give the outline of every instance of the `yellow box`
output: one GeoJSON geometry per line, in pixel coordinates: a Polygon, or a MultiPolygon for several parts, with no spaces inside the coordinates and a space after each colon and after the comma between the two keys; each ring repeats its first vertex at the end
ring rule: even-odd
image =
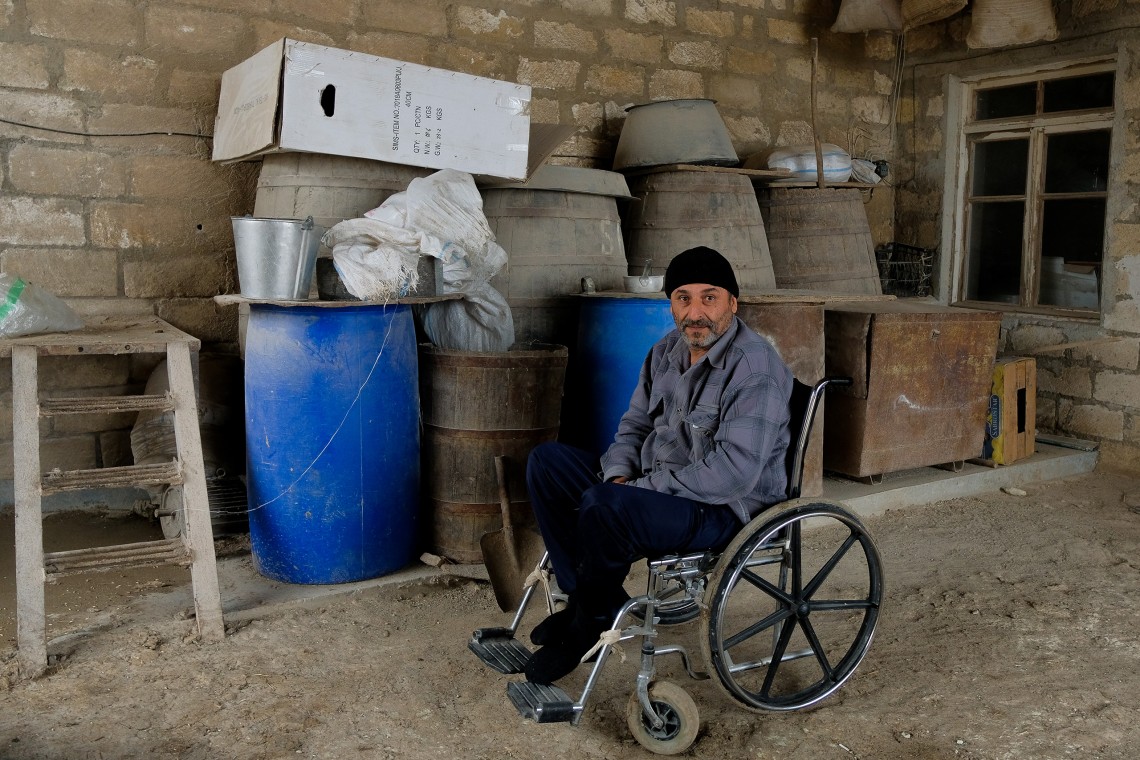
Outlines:
{"type": "Polygon", "coordinates": [[[995,365],[983,447],[982,458],[990,460],[997,464],[1008,464],[1032,455],[1035,449],[1036,381],[1036,364],[1034,358],[999,358],[995,365]]]}

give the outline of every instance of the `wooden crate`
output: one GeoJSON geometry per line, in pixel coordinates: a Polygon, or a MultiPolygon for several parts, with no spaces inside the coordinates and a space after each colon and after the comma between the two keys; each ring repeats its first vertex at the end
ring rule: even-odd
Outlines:
{"type": "Polygon", "coordinates": [[[826,374],[845,375],[854,379],[852,387],[829,391],[825,414],[824,468],[854,477],[872,477],[910,468],[963,462],[978,455],[982,445],[1001,318],[999,313],[942,306],[925,302],[899,301],[886,303],[828,304],[825,313],[826,374]]]}
{"type": "MultiPolygon", "coordinates": [[[[777,293],[740,296],[737,314],[745,324],[769,340],[797,379],[811,386],[824,377],[824,315],[822,299],[807,296],[799,300],[777,293]]],[[[823,491],[823,409],[817,412],[813,433],[806,452],[801,496],[808,497],[822,496],[823,491]]]]}
{"type": "Polygon", "coordinates": [[[1036,364],[1034,358],[1002,358],[996,362],[992,378],[992,384],[982,454],[982,459],[991,461],[996,464],[1008,464],[1032,455],[1035,451],[1036,385],[1036,364]]]}

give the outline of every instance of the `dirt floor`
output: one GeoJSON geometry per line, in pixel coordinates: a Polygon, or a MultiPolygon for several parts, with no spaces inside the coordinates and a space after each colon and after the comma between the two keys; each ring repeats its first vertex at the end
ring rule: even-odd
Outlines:
{"type": "MultiPolygon", "coordinates": [[[[712,681],[689,681],[674,658],[665,660],[662,676],[685,687],[700,707],[703,728],[688,756],[716,758],[1135,758],[1140,751],[1140,480],[1098,471],[1086,476],[1027,487],[1025,497],[1001,492],[894,511],[866,520],[885,562],[886,599],[871,652],[847,685],[815,709],[791,713],[749,713],[730,704],[712,681]]],[[[0,758],[526,758],[652,758],[631,739],[624,713],[637,665],[636,644],[627,641],[628,661],[610,660],[580,725],[539,725],[520,718],[504,695],[507,678],[485,668],[465,648],[472,628],[509,622],[484,583],[441,577],[435,582],[377,588],[227,616],[229,634],[222,644],[200,644],[190,620],[153,599],[187,598],[183,580],[145,600],[114,600],[98,611],[56,609],[52,635],[80,631],[51,645],[63,655],[44,679],[0,686],[0,758]]],[[[698,650],[695,622],[671,629],[669,636],[698,650]]],[[[10,677],[15,665],[10,636],[3,657],[10,677]]],[[[584,682],[584,667],[566,681],[574,692],[584,682]]]]}

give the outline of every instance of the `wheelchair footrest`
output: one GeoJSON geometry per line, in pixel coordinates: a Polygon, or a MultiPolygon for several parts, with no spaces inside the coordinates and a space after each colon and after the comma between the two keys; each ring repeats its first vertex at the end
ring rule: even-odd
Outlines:
{"type": "Polygon", "coordinates": [[[486,628],[475,630],[467,646],[485,665],[503,674],[514,674],[523,672],[533,653],[523,644],[515,638],[510,628],[486,628]]]}
{"type": "Polygon", "coordinates": [[[539,723],[571,722],[575,717],[574,701],[558,686],[546,686],[525,681],[515,681],[508,684],[507,692],[510,699],[522,717],[531,719],[539,723]]]}

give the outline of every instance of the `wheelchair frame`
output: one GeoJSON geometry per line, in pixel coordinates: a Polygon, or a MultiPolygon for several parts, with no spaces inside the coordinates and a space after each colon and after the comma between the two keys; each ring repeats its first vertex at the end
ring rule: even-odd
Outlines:
{"type": "MultiPolygon", "coordinates": [[[[710,679],[709,672],[695,670],[688,650],[680,644],[656,645],[659,628],[700,618],[702,656],[724,693],[737,704],[754,711],[789,711],[813,706],[837,690],[851,676],[870,648],[882,598],[882,568],[876,546],[858,518],[840,503],[799,498],[806,449],[818,403],[828,385],[849,385],[849,378],[826,378],[810,388],[797,382],[791,403],[793,439],[788,466],[788,500],[765,510],[745,526],[725,549],[649,559],[646,593],[632,598],[616,613],[611,629],[603,634],[596,648],[597,658],[577,701],[559,687],[512,680],[506,692],[520,714],[539,723],[568,722],[577,726],[609,656],[618,642],[640,638],[640,668],[627,710],[627,722],[638,743],[658,754],[677,754],[692,745],[699,729],[699,712],[686,691],[672,683],[656,681],[656,657],[677,653],[690,679],[710,679]],[[830,575],[852,550],[861,551],[867,574],[864,597],[847,599],[814,598],[830,575]],[[846,536],[809,579],[804,572],[803,527],[808,521],[835,523],[846,536]],[[841,657],[831,662],[810,616],[832,613],[860,619],[853,640],[841,657]],[[822,677],[790,695],[773,695],[777,677],[783,664],[813,657],[822,677]],[[731,635],[725,635],[730,614],[736,614],[734,598],[758,593],[776,604],[777,610],[731,635]],[[768,655],[737,661],[733,652],[770,630],[772,638],[768,655]],[[788,651],[794,632],[799,627],[808,646],[788,651]],[[778,564],[776,582],[765,579],[757,569],[778,564]],[[763,672],[758,689],[744,679],[763,672]],[[622,628],[627,616],[635,622],[622,628]]],[[[543,575],[549,575],[549,556],[544,554],[509,626],[476,630],[467,645],[486,665],[505,675],[522,672],[532,652],[514,637],[543,575]]],[[[558,597],[543,583],[548,607],[552,610],[558,597]]]]}

